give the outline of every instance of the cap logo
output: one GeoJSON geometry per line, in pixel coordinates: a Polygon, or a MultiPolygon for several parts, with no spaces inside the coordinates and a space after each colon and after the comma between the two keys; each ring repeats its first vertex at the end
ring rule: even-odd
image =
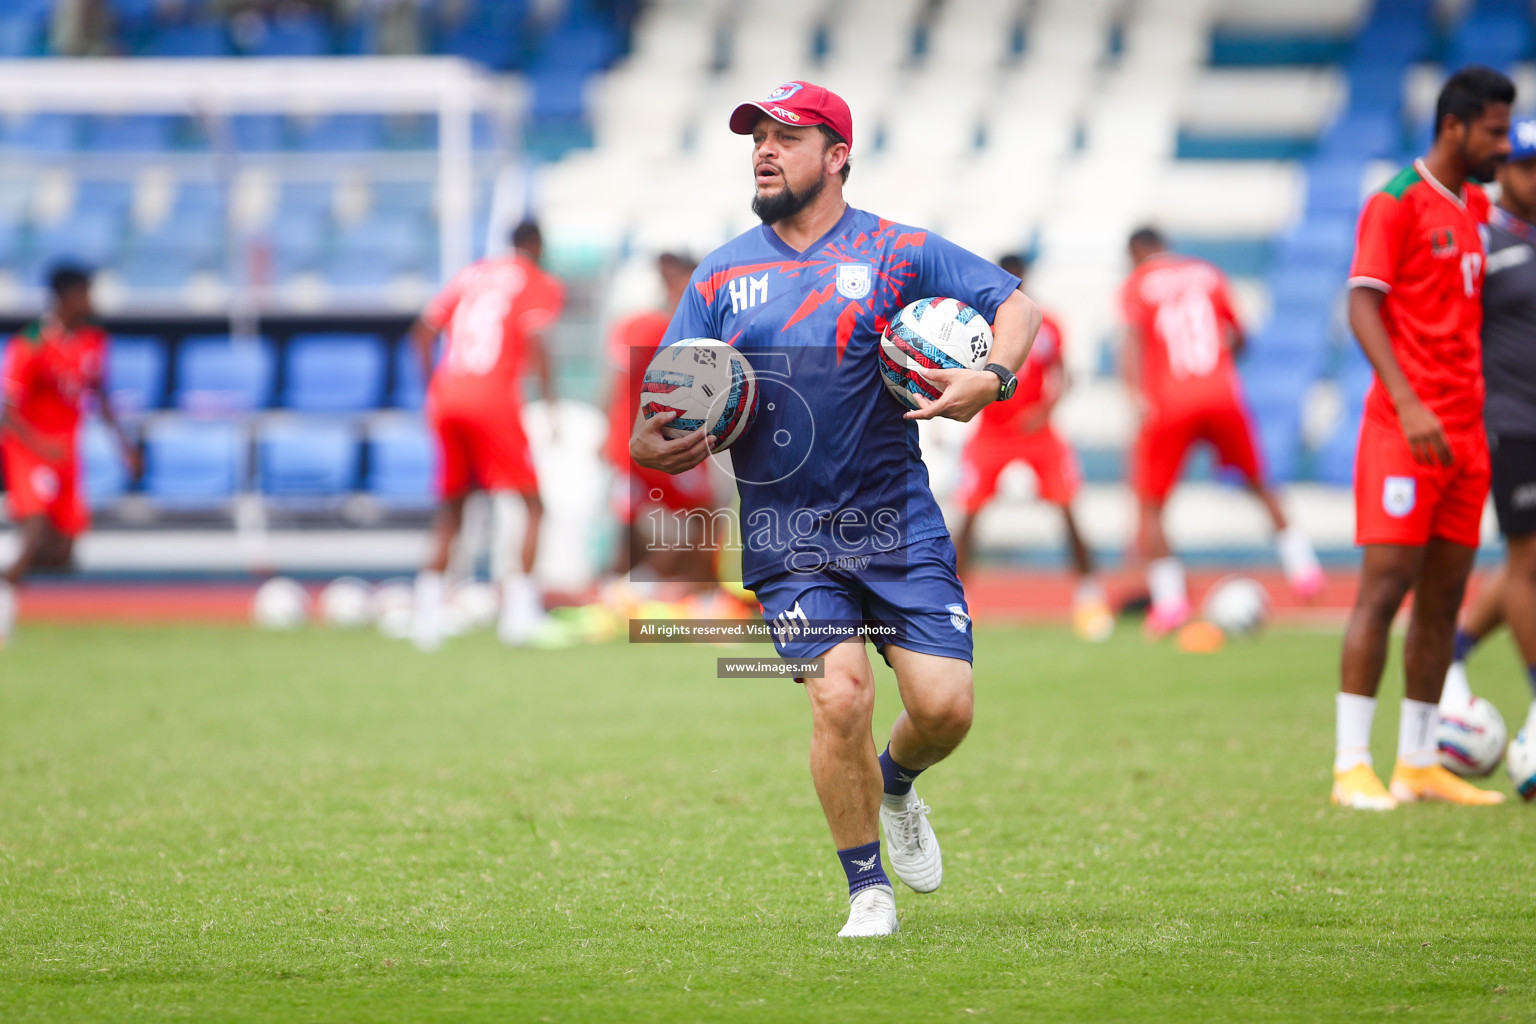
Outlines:
{"type": "Polygon", "coordinates": [[[768,102],[774,102],[786,100],[798,93],[803,87],[802,83],[794,82],[790,82],[781,85],[772,91],[766,98],[768,102]]]}
{"type": "Polygon", "coordinates": [[[800,115],[794,112],[779,106],[770,107],[769,113],[776,118],[783,119],[798,123],[802,120],[800,115]]]}

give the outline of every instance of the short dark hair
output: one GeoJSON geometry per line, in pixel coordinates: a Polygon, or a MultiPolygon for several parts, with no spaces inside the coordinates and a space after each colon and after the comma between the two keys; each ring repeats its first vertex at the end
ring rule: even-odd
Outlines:
{"type": "Polygon", "coordinates": [[[1127,243],[1132,246],[1142,246],[1162,249],[1167,247],[1166,239],[1160,231],[1151,226],[1141,226],[1132,232],[1127,243]]]}
{"type": "Polygon", "coordinates": [[[56,298],[60,298],[66,293],[78,287],[88,287],[91,280],[91,273],[82,266],[71,264],[60,264],[51,269],[48,279],[49,292],[56,298]]]}
{"type": "Polygon", "coordinates": [[[1438,139],[1443,130],[1446,118],[1453,117],[1465,124],[1470,124],[1482,116],[1489,105],[1496,104],[1513,105],[1516,95],[1516,88],[1513,82],[1501,72],[1483,65],[1469,65],[1456,72],[1443,86],[1437,101],[1435,115],[1434,137],[1438,139]]]}
{"type": "MultiPolygon", "coordinates": [[[[825,144],[823,149],[828,149],[839,143],[847,144],[848,140],[844,139],[841,135],[825,124],[816,125],[823,136],[825,144]]],[[[851,160],[846,160],[840,172],[842,181],[847,182],[851,169],[851,160]]]]}
{"type": "Polygon", "coordinates": [[[1000,256],[996,263],[1000,268],[1018,277],[1022,278],[1029,268],[1030,261],[1024,254],[1011,253],[1000,256]]]}
{"type": "Polygon", "coordinates": [[[685,253],[666,251],[658,255],[657,260],[658,267],[664,270],[674,270],[690,275],[697,266],[697,260],[685,253]]]}
{"type": "Polygon", "coordinates": [[[530,244],[541,244],[542,236],[538,221],[531,219],[525,219],[516,225],[511,234],[511,241],[515,248],[525,248],[530,244]]]}

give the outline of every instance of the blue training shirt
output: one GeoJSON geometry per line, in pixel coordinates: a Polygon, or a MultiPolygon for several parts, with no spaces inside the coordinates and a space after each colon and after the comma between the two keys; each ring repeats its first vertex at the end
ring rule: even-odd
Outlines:
{"type": "Polygon", "coordinates": [[[884,327],[908,303],[930,296],[952,297],[976,308],[989,323],[1021,280],[933,233],[887,221],[850,206],[832,229],[803,252],[794,252],[767,224],[752,229],[711,253],[698,267],[661,343],[700,337],[720,339],[739,349],[753,365],[760,387],[756,420],[730,451],[741,499],[744,583],[750,587],[785,572],[814,573],[826,568],[861,569],[870,557],[948,532],[922,463],[917,426],[883,384],[876,362],[884,327]]]}

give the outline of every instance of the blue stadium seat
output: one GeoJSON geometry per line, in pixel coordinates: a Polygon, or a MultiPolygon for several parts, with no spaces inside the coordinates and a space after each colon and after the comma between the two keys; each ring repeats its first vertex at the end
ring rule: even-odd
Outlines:
{"type": "Polygon", "coordinates": [[[275,151],[286,147],[286,131],[285,122],[281,115],[271,114],[238,114],[229,118],[229,128],[234,146],[240,151],[275,151]]]}
{"type": "Polygon", "coordinates": [[[1364,401],[1372,380],[1372,370],[1353,337],[1346,340],[1342,364],[1335,377],[1341,393],[1343,415],[1341,423],[1332,435],[1319,446],[1315,461],[1318,482],[1339,485],[1347,485],[1353,482],[1355,453],[1364,401]]]}
{"type": "Polygon", "coordinates": [[[1361,190],[1365,162],[1355,156],[1313,160],[1307,166],[1307,216],[1317,215],[1354,217],[1361,208],[1361,190]]]}
{"type": "Polygon", "coordinates": [[[187,336],[179,345],[175,361],[175,407],[192,412],[219,414],[246,412],[268,407],[273,389],[274,363],[271,341],[265,338],[233,341],[225,335],[187,336]]]}
{"type": "Polygon", "coordinates": [[[192,217],[208,218],[213,217],[223,218],[227,207],[226,192],[218,185],[207,181],[183,180],[177,189],[172,209],[172,221],[192,217]]]}
{"type": "Polygon", "coordinates": [[[433,190],[430,181],[374,181],[370,188],[372,209],[380,213],[399,214],[422,218],[430,216],[433,205],[433,190]]]}
{"type": "Polygon", "coordinates": [[[420,357],[409,335],[398,340],[395,349],[394,367],[395,371],[394,384],[391,396],[391,404],[402,409],[417,410],[422,408],[425,398],[425,382],[420,357]]]}
{"type": "Polygon", "coordinates": [[[1352,258],[1356,225],[1353,217],[1335,215],[1308,217],[1276,241],[1274,262],[1276,269],[1295,267],[1332,268],[1345,272],[1352,258]]]}
{"type": "Polygon", "coordinates": [[[311,123],[299,122],[296,126],[297,147],[302,150],[326,152],[367,152],[383,148],[386,140],[385,120],[379,115],[367,114],[343,114],[323,118],[311,123]]]}
{"type": "MultiPolygon", "coordinates": [[[[279,267],[289,270],[312,269],[317,266],[324,251],[329,237],[328,220],[304,211],[285,208],[280,210],[267,227],[265,233],[279,267]]],[[[282,280],[284,275],[278,275],[277,279],[282,280]]]]}
{"type": "Polygon", "coordinates": [[[310,412],[359,412],[379,407],[383,398],[386,344],[377,334],[296,334],[289,342],[287,350],[285,387],[281,405],[291,409],[310,412]]]}
{"type": "Polygon", "coordinates": [[[1331,310],[1344,294],[1347,279],[1337,266],[1310,266],[1287,268],[1276,272],[1269,281],[1274,309],[1281,312],[1292,311],[1331,310]]]}
{"type": "Polygon", "coordinates": [[[324,19],[316,15],[279,15],[268,20],[259,41],[248,51],[251,55],[267,57],[308,57],[321,56],[331,52],[330,31],[324,19]]]}
{"type": "Polygon", "coordinates": [[[343,497],[357,487],[359,440],[351,427],[332,421],[282,421],[266,425],[258,436],[257,487],[262,494],[279,499],[327,499],[343,497]]]}
{"type": "Polygon", "coordinates": [[[100,420],[93,417],[85,422],[81,435],[82,480],[87,503],[91,509],[98,509],[112,505],[126,493],[129,484],[128,473],[114,433],[100,420]]]}
{"type": "Polygon", "coordinates": [[[243,431],[234,424],[226,422],[190,422],[179,418],[153,422],[146,430],[144,492],[163,508],[185,510],[209,510],[224,507],[243,486],[246,479],[247,447],[243,431]]]}
{"type": "Polygon", "coordinates": [[[367,445],[368,454],[365,490],[383,505],[394,508],[427,508],[435,503],[434,487],[437,457],[434,442],[421,422],[413,419],[409,421],[379,425],[372,430],[367,445]]]}
{"type": "Polygon", "coordinates": [[[211,20],[174,24],[165,24],[158,26],[148,39],[141,55],[156,57],[221,57],[229,55],[231,51],[230,41],[223,25],[211,20]]]}
{"type": "Polygon", "coordinates": [[[73,215],[58,223],[41,230],[35,236],[36,257],[44,263],[66,260],[82,262],[92,267],[111,262],[119,250],[125,225],[122,215],[100,210],[77,210],[73,215]]]}
{"type": "Polygon", "coordinates": [[[333,284],[341,286],[371,286],[387,284],[395,275],[420,268],[431,240],[430,223],[422,218],[406,214],[379,214],[341,233],[326,265],[327,276],[333,284]]]}
{"type": "Polygon", "coordinates": [[[478,62],[496,70],[509,70],[519,65],[526,39],[527,3],[523,0],[503,0],[505,2],[473,5],[461,23],[448,34],[441,47],[443,52],[478,62]]]}
{"type": "Polygon", "coordinates": [[[222,210],[194,209],[174,213],[154,228],[140,233],[133,239],[131,249],[173,258],[180,257],[195,265],[209,263],[223,254],[226,231],[226,219],[222,210]]]}
{"type": "Polygon", "coordinates": [[[0,265],[9,265],[17,262],[17,255],[21,245],[21,229],[19,223],[8,221],[0,221],[0,265]]]}
{"type": "Polygon", "coordinates": [[[75,200],[75,211],[102,211],[120,218],[126,218],[132,205],[134,187],[130,181],[123,179],[84,179],[76,181],[75,200]]]}
{"type": "Polygon", "coordinates": [[[64,114],[37,114],[29,117],[7,117],[0,121],[0,149],[42,153],[55,153],[72,152],[78,147],[79,121],[75,116],[64,114]]]}
{"type": "Polygon", "coordinates": [[[120,416],[131,417],[160,407],[164,399],[168,361],[166,347],[161,338],[148,336],[112,336],[108,351],[106,385],[114,411],[120,416]]]}
{"type": "Polygon", "coordinates": [[[1324,133],[1318,148],[1319,156],[1325,158],[1356,158],[1365,159],[1386,157],[1398,152],[1402,145],[1403,135],[1400,119],[1394,113],[1350,113],[1339,119],[1324,133]]]}
{"type": "Polygon", "coordinates": [[[115,263],[115,269],[125,286],[134,290],[174,290],[186,286],[194,274],[209,267],[207,262],[181,250],[154,248],[129,250],[115,263]]]}
{"type": "Polygon", "coordinates": [[[43,51],[46,35],[46,17],[44,12],[28,9],[8,10],[0,14],[0,58],[21,58],[39,55],[43,51]]]}
{"type": "Polygon", "coordinates": [[[85,149],[101,151],[158,152],[172,149],[176,135],[176,119],[168,115],[140,115],[102,116],[88,118],[82,128],[85,149]]]}
{"type": "Polygon", "coordinates": [[[1484,3],[1479,3],[1454,31],[1446,61],[1447,68],[1456,68],[1471,63],[1478,63],[1504,68],[1528,56],[1531,52],[1532,32],[1529,9],[1494,10],[1484,3]]]}

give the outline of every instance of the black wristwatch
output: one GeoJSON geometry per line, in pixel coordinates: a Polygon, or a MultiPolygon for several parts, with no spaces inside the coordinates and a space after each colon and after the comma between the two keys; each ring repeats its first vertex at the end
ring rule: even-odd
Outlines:
{"type": "Polygon", "coordinates": [[[1016,375],[1000,364],[990,363],[981,368],[996,375],[1000,381],[1000,388],[996,401],[1005,401],[1013,397],[1017,389],[1018,383],[1016,375]]]}

